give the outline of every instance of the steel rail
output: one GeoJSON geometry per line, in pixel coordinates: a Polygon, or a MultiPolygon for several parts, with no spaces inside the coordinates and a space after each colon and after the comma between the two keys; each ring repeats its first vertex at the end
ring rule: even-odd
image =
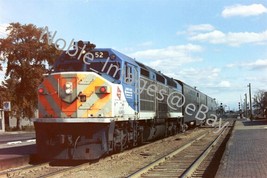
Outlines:
{"type": "MultiPolygon", "coordinates": [[[[197,141],[201,139],[211,132],[212,131],[210,131],[206,133],[197,138],[181,147],[174,151],[164,156],[149,164],[135,172],[128,176],[129,178],[133,178],[140,177],[144,174],[148,172],[152,169],[157,166],[176,155],[190,146],[197,141]]],[[[223,128],[213,141],[209,144],[208,145],[193,162],[184,172],[181,176],[177,175],[177,176],[182,177],[190,177],[195,171],[210,152],[214,146],[219,140],[222,136],[228,127],[228,126],[223,128]]]]}
{"type": "Polygon", "coordinates": [[[207,134],[211,132],[209,131],[207,132],[202,135],[198,137],[192,141],[188,143],[174,151],[160,158],[144,167],[139,170],[128,176],[130,178],[134,178],[141,177],[141,175],[147,172],[154,167],[165,161],[165,160],[170,158],[182,151],[189,147],[190,146],[195,142],[201,139],[207,135],[207,134]]]}
{"type": "MultiPolygon", "coordinates": [[[[0,174],[0,178],[15,177],[17,177],[25,174],[26,175],[30,173],[30,172],[33,173],[37,170],[45,167],[53,169],[57,169],[57,168],[50,166],[51,162],[48,162],[44,163],[36,165],[24,167],[13,170],[7,171],[0,174]]],[[[41,178],[48,177],[61,177],[67,174],[75,171],[80,170],[89,166],[91,164],[88,162],[75,166],[71,167],[59,167],[58,166],[59,170],[53,170],[53,172],[45,173],[39,176],[35,176],[38,177],[43,177],[41,178]]]]}
{"type": "Polygon", "coordinates": [[[183,178],[187,178],[192,176],[194,172],[195,172],[202,162],[208,155],[213,148],[217,143],[224,133],[228,127],[224,127],[224,128],[212,143],[204,150],[201,154],[190,166],[180,177],[183,178]]]}

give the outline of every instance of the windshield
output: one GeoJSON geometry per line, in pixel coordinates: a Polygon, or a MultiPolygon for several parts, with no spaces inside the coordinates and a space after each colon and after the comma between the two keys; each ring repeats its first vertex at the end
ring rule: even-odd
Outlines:
{"type": "Polygon", "coordinates": [[[110,61],[106,59],[96,59],[92,61],[89,62],[91,63],[84,63],[83,60],[77,60],[77,58],[76,57],[72,57],[64,52],[56,61],[54,67],[54,72],[60,72],[79,71],[92,71],[104,76],[108,75],[114,79],[119,80],[121,71],[121,66],[120,62],[116,61],[110,61]]]}

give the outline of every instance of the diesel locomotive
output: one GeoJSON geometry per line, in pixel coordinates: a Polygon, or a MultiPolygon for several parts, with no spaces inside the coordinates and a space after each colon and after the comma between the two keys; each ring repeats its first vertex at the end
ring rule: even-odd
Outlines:
{"type": "Polygon", "coordinates": [[[59,159],[93,160],[112,153],[119,152],[151,140],[153,140],[175,134],[179,132],[184,132],[188,126],[197,126],[204,122],[216,109],[216,103],[214,99],[179,80],[171,78],[113,49],[107,48],[97,48],[89,42],[79,42],[73,50],[63,52],[61,56],[55,61],[53,71],[45,75],[44,79],[38,89],[38,105],[39,117],[35,119],[34,124],[36,132],[36,138],[37,152],[40,157],[59,159]]]}

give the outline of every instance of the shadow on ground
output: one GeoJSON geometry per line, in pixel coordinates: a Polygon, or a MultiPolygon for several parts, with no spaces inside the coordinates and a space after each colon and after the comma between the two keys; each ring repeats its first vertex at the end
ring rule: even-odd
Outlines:
{"type": "Polygon", "coordinates": [[[248,126],[261,125],[267,125],[267,120],[265,119],[266,120],[262,120],[248,121],[243,121],[244,126],[248,126]]]}

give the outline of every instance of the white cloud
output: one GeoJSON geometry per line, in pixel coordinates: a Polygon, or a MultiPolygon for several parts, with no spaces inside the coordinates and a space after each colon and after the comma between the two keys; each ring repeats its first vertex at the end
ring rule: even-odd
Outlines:
{"type": "Polygon", "coordinates": [[[215,29],[212,25],[208,24],[201,24],[197,25],[191,25],[188,27],[188,31],[190,32],[201,31],[211,31],[215,29]]]}
{"type": "Polygon", "coordinates": [[[226,81],[225,80],[221,81],[218,85],[218,87],[225,87],[226,88],[231,87],[231,85],[229,81],[226,81]]]}
{"type": "Polygon", "coordinates": [[[191,67],[191,68],[182,69],[179,73],[181,75],[185,77],[190,78],[196,81],[203,81],[212,80],[218,77],[218,76],[221,71],[221,69],[213,67],[205,68],[195,68],[191,67]]]}
{"type": "Polygon", "coordinates": [[[253,16],[260,15],[264,13],[267,13],[267,8],[261,4],[242,5],[239,4],[231,6],[225,8],[222,12],[221,15],[224,17],[241,16],[253,16]]]}
{"type": "Polygon", "coordinates": [[[233,46],[238,46],[244,44],[265,44],[267,41],[267,30],[262,32],[257,33],[255,32],[232,32],[224,33],[218,30],[214,30],[214,31],[192,35],[189,38],[189,40],[194,41],[205,41],[214,44],[225,44],[233,46]]]}
{"type": "Polygon", "coordinates": [[[202,33],[195,35],[191,36],[190,39],[190,40],[195,41],[207,41],[211,43],[217,44],[218,43],[224,43],[225,41],[225,36],[226,36],[223,32],[216,30],[211,32],[206,33],[202,33]]]}
{"type": "Polygon", "coordinates": [[[254,69],[256,70],[263,69],[267,69],[267,59],[260,59],[253,61],[249,61],[241,63],[235,64],[229,64],[226,66],[231,68],[234,67],[248,68],[254,70],[254,69]]]}
{"type": "Polygon", "coordinates": [[[254,69],[257,68],[267,68],[267,59],[259,59],[257,60],[252,62],[246,63],[243,64],[243,66],[249,67],[254,69]]]}
{"type": "Polygon", "coordinates": [[[180,67],[173,71],[170,70],[166,73],[165,73],[167,76],[175,78],[183,81],[188,84],[192,86],[196,86],[198,88],[202,91],[203,88],[212,87],[217,86],[217,82],[219,75],[220,77],[221,70],[220,68],[212,67],[199,68],[193,67],[188,68],[182,67],[180,67]]]}
{"type": "Polygon", "coordinates": [[[178,31],[177,30],[176,35],[180,36],[178,35],[183,35],[187,33],[186,31],[178,31]]]}
{"type": "Polygon", "coordinates": [[[197,52],[202,52],[203,48],[201,46],[190,44],[186,44],[188,45],[167,46],[169,47],[156,49],[151,49],[134,52],[135,53],[130,54],[130,56],[135,58],[139,61],[144,63],[149,66],[158,70],[165,71],[172,69],[176,70],[178,65],[179,66],[182,64],[203,60],[201,58],[192,56],[192,53],[197,52]]]}
{"type": "Polygon", "coordinates": [[[153,45],[153,42],[151,41],[145,41],[145,42],[138,44],[138,46],[143,47],[149,47],[153,45]]]}
{"type": "Polygon", "coordinates": [[[188,26],[187,30],[185,31],[178,31],[177,30],[176,35],[182,35],[187,34],[191,35],[201,32],[208,32],[216,29],[211,25],[209,24],[199,24],[197,25],[192,25],[188,26]]]}
{"type": "Polygon", "coordinates": [[[134,45],[133,45],[130,47],[124,47],[119,49],[116,47],[112,47],[115,49],[117,49],[122,52],[127,54],[132,53],[136,51],[138,51],[143,50],[151,48],[154,44],[154,42],[152,41],[145,41],[138,44],[134,45]]]}

